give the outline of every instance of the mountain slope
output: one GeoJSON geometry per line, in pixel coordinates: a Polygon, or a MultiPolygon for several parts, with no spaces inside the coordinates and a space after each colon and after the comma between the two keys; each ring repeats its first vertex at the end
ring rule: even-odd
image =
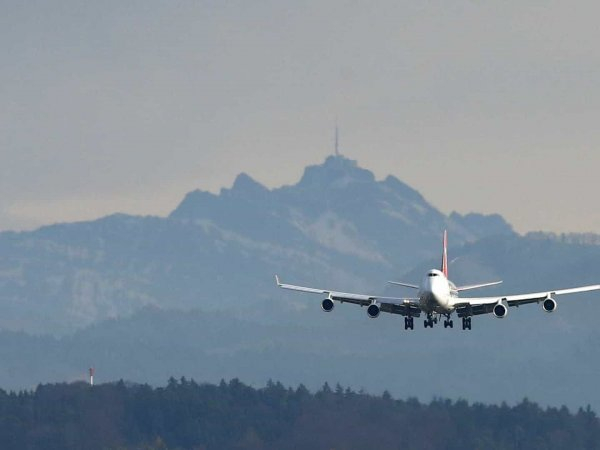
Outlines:
{"type": "Polygon", "coordinates": [[[60,333],[68,332],[106,318],[128,315],[146,305],[184,309],[198,307],[210,310],[224,310],[266,321],[284,318],[289,305],[271,303],[275,295],[272,277],[275,272],[297,281],[327,284],[351,289],[382,289],[384,281],[394,274],[405,272],[417,262],[438,255],[441,229],[448,228],[455,244],[474,241],[490,233],[512,234],[511,227],[498,217],[491,219],[477,215],[447,217],[433,207],[417,192],[393,177],[377,182],[372,173],[342,157],[330,157],[321,165],[308,167],[297,185],[268,190],[245,174],[239,175],[231,189],[224,189],[217,195],[200,191],[189,193],[169,217],[137,217],[120,214],[89,222],[53,225],[31,232],[0,232],[0,327],[5,329],[60,333]]]}

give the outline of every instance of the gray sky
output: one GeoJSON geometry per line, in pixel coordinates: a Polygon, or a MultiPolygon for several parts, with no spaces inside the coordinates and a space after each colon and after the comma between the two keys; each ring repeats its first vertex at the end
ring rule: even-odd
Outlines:
{"type": "Polygon", "coordinates": [[[117,211],[145,214],[167,214],[188,191],[199,188],[215,191],[231,184],[236,174],[243,171],[270,187],[297,182],[305,165],[319,163],[332,149],[335,116],[340,121],[342,152],[381,177],[391,173],[415,187],[442,211],[501,213],[519,230],[600,231],[600,211],[597,198],[600,188],[600,39],[598,2],[512,1],[378,1],[376,6],[368,1],[153,1],[77,2],[57,1],[0,2],[0,229],[21,229],[51,222],[93,218],[117,211]]]}

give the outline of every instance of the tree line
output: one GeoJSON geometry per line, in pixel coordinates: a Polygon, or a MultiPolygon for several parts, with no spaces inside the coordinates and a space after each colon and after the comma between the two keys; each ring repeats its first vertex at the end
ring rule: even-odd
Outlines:
{"type": "Polygon", "coordinates": [[[600,421],[589,407],[572,412],[565,408],[543,408],[525,399],[516,406],[472,404],[462,400],[456,401],[438,399],[426,404],[413,399],[397,400],[386,392],[378,396],[326,384],[314,394],[301,385],[296,388],[285,387],[281,383],[269,382],[265,388],[253,388],[236,379],[218,384],[199,384],[192,380],[171,378],[165,387],[155,387],[120,382],[91,386],[83,383],[39,385],[34,391],[8,392],[0,391],[0,449],[42,449],[137,450],[182,449],[205,450],[249,450],[412,449],[595,449],[600,448],[600,421]]]}

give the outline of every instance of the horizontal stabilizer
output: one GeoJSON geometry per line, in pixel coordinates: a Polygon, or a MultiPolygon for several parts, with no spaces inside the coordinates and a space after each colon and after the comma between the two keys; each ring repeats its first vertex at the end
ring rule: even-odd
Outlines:
{"type": "Polygon", "coordinates": [[[457,291],[465,291],[479,288],[491,286],[500,284],[503,282],[501,281],[498,281],[494,282],[484,283],[482,284],[468,285],[457,287],[457,291]]]}
{"type": "Polygon", "coordinates": [[[395,285],[407,287],[415,289],[419,289],[419,286],[412,284],[401,282],[392,281],[388,281],[388,283],[395,285]]]}

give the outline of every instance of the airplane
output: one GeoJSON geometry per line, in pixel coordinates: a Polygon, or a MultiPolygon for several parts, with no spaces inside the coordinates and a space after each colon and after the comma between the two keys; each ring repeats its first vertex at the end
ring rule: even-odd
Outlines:
{"type": "Polygon", "coordinates": [[[393,285],[402,286],[418,290],[417,298],[402,298],[350,293],[280,283],[279,277],[275,275],[276,284],[279,288],[310,293],[328,295],[321,303],[322,311],[331,312],[334,308],[334,301],[354,304],[367,307],[367,315],[371,318],[378,318],[381,312],[403,315],[405,319],[405,330],[414,330],[414,319],[425,313],[424,328],[431,328],[444,316],[444,328],[453,328],[452,314],[456,313],[462,320],[462,330],[472,330],[472,316],[491,313],[497,318],[504,318],[508,315],[509,307],[541,302],[542,309],[548,313],[556,311],[557,303],[553,296],[600,290],[600,285],[594,285],[524,294],[500,296],[463,298],[458,296],[460,292],[501,284],[501,281],[461,286],[457,286],[448,279],[447,231],[443,233],[443,249],[441,270],[433,269],[428,271],[419,286],[405,282],[389,281],[393,285]]]}

